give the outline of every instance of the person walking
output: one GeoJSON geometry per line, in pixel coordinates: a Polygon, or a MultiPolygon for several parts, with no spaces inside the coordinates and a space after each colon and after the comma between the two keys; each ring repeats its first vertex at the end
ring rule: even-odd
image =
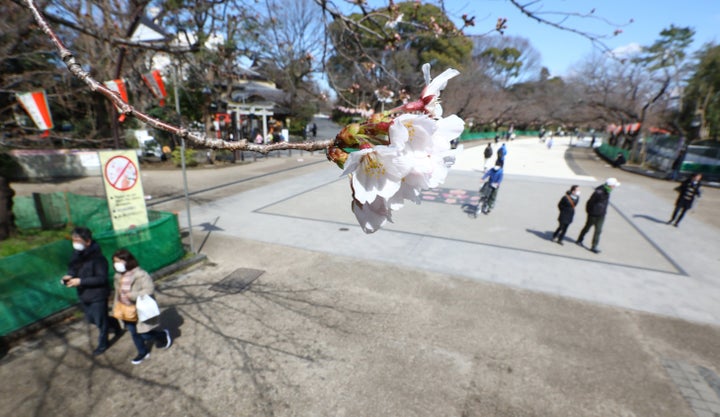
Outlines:
{"type": "Polygon", "coordinates": [[[677,227],[687,211],[691,208],[696,197],[701,197],[700,185],[701,187],[702,174],[698,173],[684,181],[677,187],[674,189],[679,193],[671,219],[666,224],[672,224],[677,227]]]}
{"type": "Polygon", "coordinates": [[[490,190],[489,194],[487,198],[487,207],[481,211],[485,214],[489,214],[493,208],[496,200],[499,187],[503,179],[503,166],[496,163],[496,165],[482,176],[483,180],[487,179],[487,184],[484,184],[481,188],[481,194],[484,187],[490,186],[490,190]]]}
{"type": "Polygon", "coordinates": [[[497,156],[495,164],[497,166],[504,167],[504,162],[507,155],[507,149],[505,145],[505,143],[503,143],[497,151],[497,156]]]}
{"type": "MultiPolygon", "coordinates": [[[[673,163],[671,167],[672,170],[670,175],[670,179],[674,181],[678,179],[680,172],[684,160],[687,152],[687,148],[683,147],[679,152],[673,163]]],[[[685,139],[681,138],[681,141],[685,139]]]]}
{"type": "Polygon", "coordinates": [[[572,185],[571,187],[560,200],[558,204],[559,214],[558,221],[559,225],[552,237],[551,241],[555,241],[556,238],[558,244],[563,245],[563,240],[568,227],[572,223],[574,216],[575,208],[579,202],[580,191],[578,185],[572,185]]]}
{"type": "Polygon", "coordinates": [[[492,157],[494,152],[493,151],[492,146],[490,142],[489,141],[484,151],[484,157],[483,172],[487,171],[488,167],[488,165],[492,157]]]}
{"type": "Polygon", "coordinates": [[[108,300],[110,293],[110,285],[108,279],[108,263],[102,252],[98,243],[92,239],[92,232],[87,227],[76,227],[70,232],[74,251],[68,265],[67,273],[62,279],[62,283],[67,287],[76,288],[80,306],[88,322],[95,325],[99,331],[97,346],[92,353],[94,357],[105,352],[109,346],[108,334],[111,327],[114,332],[115,338],[119,337],[121,330],[117,321],[108,315],[108,300]]]}
{"type": "MultiPolygon", "coordinates": [[[[135,257],[126,249],[120,249],[113,254],[113,266],[116,272],[114,279],[115,284],[114,307],[115,312],[115,304],[120,303],[126,306],[135,306],[138,298],[142,295],[152,296],[154,292],[154,286],[153,281],[149,274],[140,267],[135,257]]],[[[172,344],[172,339],[168,329],[158,330],[159,324],[159,316],[141,322],[137,320],[120,320],[121,324],[130,332],[138,353],[136,357],[130,362],[134,365],[140,364],[151,355],[146,342],[154,341],[164,349],[168,349],[172,344]]]]}
{"type": "Polygon", "coordinates": [[[580,246],[584,247],[583,242],[584,237],[591,227],[595,227],[592,241],[591,251],[596,254],[600,253],[598,246],[601,233],[609,203],[610,193],[617,187],[621,185],[616,178],[608,178],[603,185],[601,185],[596,188],[586,204],[586,209],[587,217],[586,222],[576,242],[580,246]]]}

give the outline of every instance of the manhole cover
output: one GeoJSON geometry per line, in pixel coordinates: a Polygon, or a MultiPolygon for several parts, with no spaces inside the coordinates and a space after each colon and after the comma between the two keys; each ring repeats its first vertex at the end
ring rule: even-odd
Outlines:
{"type": "Polygon", "coordinates": [[[247,289],[251,284],[255,280],[265,272],[260,270],[245,268],[238,268],[220,281],[210,286],[210,290],[232,294],[239,293],[247,289]]]}

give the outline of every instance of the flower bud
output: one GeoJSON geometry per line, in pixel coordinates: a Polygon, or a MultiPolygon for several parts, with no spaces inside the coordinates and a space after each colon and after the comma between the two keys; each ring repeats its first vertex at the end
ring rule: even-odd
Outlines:
{"type": "Polygon", "coordinates": [[[335,163],[338,167],[342,169],[344,168],[344,164],[347,159],[349,154],[341,149],[332,145],[327,148],[327,156],[326,154],[328,160],[335,163]]]}
{"type": "Polygon", "coordinates": [[[333,145],[339,148],[357,148],[359,144],[359,140],[358,136],[360,131],[360,123],[351,123],[343,128],[338,134],[335,139],[333,145]]]}
{"type": "Polygon", "coordinates": [[[374,145],[385,145],[389,144],[389,132],[390,122],[379,122],[381,123],[367,124],[362,124],[362,138],[374,145]]]}

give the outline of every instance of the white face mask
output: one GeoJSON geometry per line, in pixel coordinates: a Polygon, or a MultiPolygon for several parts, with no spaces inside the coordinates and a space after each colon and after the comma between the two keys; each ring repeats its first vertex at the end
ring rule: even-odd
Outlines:
{"type": "Polygon", "coordinates": [[[73,242],[73,248],[78,251],[82,251],[86,248],[84,244],[77,242],[73,242]]]}
{"type": "Polygon", "coordinates": [[[578,190],[573,193],[577,196],[580,196],[581,194],[582,193],[578,190]]]}
{"type": "Polygon", "coordinates": [[[115,262],[113,265],[114,268],[117,272],[122,273],[126,272],[126,267],[124,263],[120,262],[115,262]]]}

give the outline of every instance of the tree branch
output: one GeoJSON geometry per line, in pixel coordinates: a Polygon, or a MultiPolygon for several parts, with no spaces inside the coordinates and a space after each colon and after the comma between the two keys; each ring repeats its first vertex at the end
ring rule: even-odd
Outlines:
{"type": "Polygon", "coordinates": [[[198,145],[215,149],[244,150],[266,154],[271,151],[293,149],[312,151],[325,149],[331,144],[332,140],[296,143],[282,143],[263,145],[249,143],[245,140],[235,142],[231,142],[195,135],[187,130],[170,124],[139,111],[129,104],[123,101],[119,94],[111,90],[90,76],[77,61],[74,55],[63,43],[53,31],[39,11],[33,0],[24,0],[25,6],[31,11],[36,22],[44,33],[48,36],[58,51],[62,60],[74,76],[82,81],[93,91],[102,94],[118,108],[120,113],[132,116],[145,123],[157,129],[163,130],[193,142],[198,145]]]}
{"type": "MultiPolygon", "coordinates": [[[[611,49],[599,39],[603,38],[607,38],[608,36],[599,35],[566,26],[565,22],[569,17],[573,16],[585,18],[591,18],[600,20],[616,28],[613,35],[621,34],[621,30],[617,28],[622,26],[611,22],[606,19],[594,15],[594,8],[590,13],[586,14],[559,12],[541,12],[537,10],[533,11],[529,9],[532,6],[541,2],[534,0],[522,5],[518,0],[509,0],[511,4],[517,8],[528,17],[536,21],[550,26],[563,31],[571,32],[587,39],[594,45],[598,47],[604,52],[611,52],[611,49]],[[563,17],[558,23],[544,18],[539,15],[546,14],[562,15],[563,17]]],[[[633,23],[631,18],[630,23],[633,23]]]]}

